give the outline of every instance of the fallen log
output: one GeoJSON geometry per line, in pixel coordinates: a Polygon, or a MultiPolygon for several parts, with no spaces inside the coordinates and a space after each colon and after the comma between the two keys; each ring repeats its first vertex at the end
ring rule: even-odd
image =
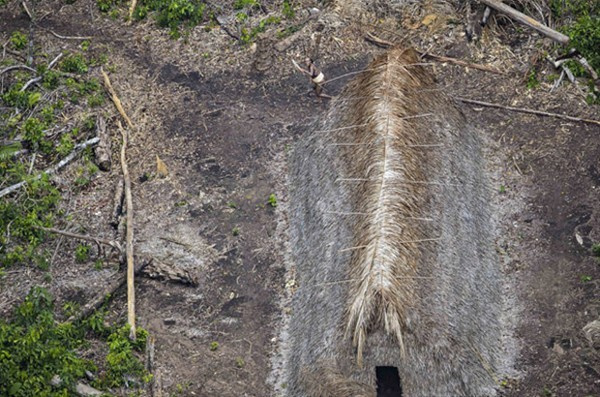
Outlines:
{"type": "MultiPolygon", "coordinates": [[[[56,165],[37,175],[32,179],[35,180],[40,179],[44,173],[45,174],[50,175],[60,170],[74,159],[77,155],[80,152],[87,147],[97,144],[99,142],[99,138],[95,137],[74,147],[73,151],[56,165]]],[[[28,181],[23,181],[8,187],[0,191],[0,198],[5,196],[18,190],[24,186],[27,185],[28,181]]]]}
{"type": "Polygon", "coordinates": [[[569,37],[546,26],[534,19],[514,9],[498,0],[479,0],[484,4],[505,14],[523,24],[562,44],[569,44],[569,37]]]}
{"type": "MultiPolygon", "coordinates": [[[[106,282],[106,286],[103,291],[82,307],[79,313],[68,318],[66,322],[74,322],[79,321],[88,317],[95,311],[99,309],[105,302],[108,297],[112,297],[116,291],[126,284],[127,280],[127,272],[118,273],[116,277],[106,282]]],[[[139,264],[134,273],[137,275],[141,274],[145,267],[152,263],[152,258],[138,258],[137,262],[139,264]]]]}

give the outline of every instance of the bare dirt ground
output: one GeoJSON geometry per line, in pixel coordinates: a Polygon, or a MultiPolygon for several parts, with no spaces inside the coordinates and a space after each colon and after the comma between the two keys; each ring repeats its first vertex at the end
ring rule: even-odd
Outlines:
{"type": "MultiPolygon", "coordinates": [[[[286,157],[305,126],[329,106],[310,97],[307,79],[291,71],[289,58],[299,59],[320,40],[316,59],[329,79],[359,70],[378,49],[362,40],[366,30],[397,43],[405,35],[410,43],[435,53],[493,65],[507,73],[501,76],[444,64],[431,65],[447,94],[598,119],[598,109],[586,105],[579,88],[566,84],[551,94],[547,83],[535,90],[527,90],[523,78],[540,37],[528,33],[518,35],[510,25],[484,32],[479,42],[468,43],[461,24],[442,23],[426,26],[420,23],[426,13],[436,13],[441,21],[444,9],[414,10],[397,18],[363,14],[362,23],[332,8],[305,24],[288,47],[278,51],[274,32],[259,36],[255,46],[242,46],[220,29],[195,28],[187,38],[174,41],[150,22],[128,25],[100,14],[91,2],[78,1],[71,5],[50,1],[45,6],[50,13],[40,24],[62,35],[93,35],[91,50],[106,52],[112,82],[137,127],[131,138],[130,160],[135,208],[136,250],[173,264],[197,276],[198,286],[188,287],[140,277],[136,281],[138,322],[156,337],[156,366],[164,392],[201,396],[275,396],[267,380],[285,306],[280,306],[290,274],[285,262],[286,157]],[[169,168],[169,177],[161,178],[156,175],[156,154],[169,168]],[[276,208],[267,202],[272,193],[278,199],[276,208]]],[[[581,329],[600,316],[600,267],[589,251],[590,243],[600,241],[599,191],[600,187],[600,127],[592,125],[461,105],[466,115],[491,140],[490,159],[497,177],[501,232],[498,246],[518,298],[517,338],[519,343],[518,378],[502,380],[504,396],[583,396],[600,394],[600,357],[581,329]],[[584,240],[584,247],[577,242],[576,232],[584,240]]],[[[45,280],[33,269],[6,275],[1,292],[7,302],[19,301],[33,284],[45,284],[60,300],[91,299],[116,270],[107,266],[101,271],[73,263],[73,257],[58,255],[52,266],[52,281],[45,280]]],[[[114,232],[109,225],[113,191],[120,172],[115,166],[111,172],[100,175],[86,191],[72,193],[64,205],[73,215],[73,221],[89,234],[110,237],[114,232]]],[[[28,26],[27,17],[18,9],[1,9],[0,26],[3,33],[28,26]]],[[[120,291],[110,305],[113,318],[125,317],[125,291],[120,291]]],[[[109,116],[117,147],[116,112],[109,102],[103,109],[109,116]]],[[[77,41],[46,37],[54,46],[67,49],[78,45],[77,41]]],[[[328,94],[338,94],[348,78],[342,78],[326,86],[328,94]]],[[[76,244],[63,240],[62,248],[76,244]]],[[[304,6],[322,6],[305,1],[304,6]]]]}

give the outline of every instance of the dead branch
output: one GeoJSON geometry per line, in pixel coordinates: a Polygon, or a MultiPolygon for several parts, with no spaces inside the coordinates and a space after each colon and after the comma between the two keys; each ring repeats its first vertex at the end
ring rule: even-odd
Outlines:
{"type": "Polygon", "coordinates": [[[103,76],[106,89],[111,94],[111,99],[119,112],[124,119],[131,130],[134,130],[134,127],[131,121],[127,115],[118,96],[113,88],[108,75],[104,71],[101,66],[101,72],[103,76]]]}
{"type": "MultiPolygon", "coordinates": [[[[127,280],[126,273],[118,273],[116,278],[107,282],[107,286],[103,291],[81,308],[81,310],[78,314],[74,315],[67,319],[68,322],[75,322],[87,318],[95,311],[100,308],[107,298],[113,296],[115,292],[125,284],[127,280]]],[[[152,259],[148,258],[138,258],[139,267],[135,271],[135,275],[140,275],[144,268],[152,262],[152,259]]]]}
{"type": "Polygon", "coordinates": [[[369,32],[367,32],[365,36],[365,40],[379,47],[384,48],[388,48],[394,46],[394,44],[393,43],[386,40],[380,38],[369,32]]]}
{"type": "Polygon", "coordinates": [[[133,15],[134,12],[136,7],[137,1],[138,0],[132,0],[132,2],[129,11],[129,23],[131,23],[133,15]]]}
{"type": "Polygon", "coordinates": [[[38,72],[34,69],[26,65],[13,65],[1,70],[0,71],[0,75],[1,75],[7,72],[18,69],[25,69],[34,73],[38,72]]]}
{"type": "Polygon", "coordinates": [[[600,125],[600,120],[587,119],[578,117],[554,113],[530,109],[526,108],[522,108],[507,106],[499,104],[481,101],[466,98],[458,97],[454,98],[465,103],[487,107],[498,108],[522,113],[533,114],[537,115],[557,118],[564,119],[572,121],[588,123],[593,124],[600,125]]]}
{"type": "Polygon", "coordinates": [[[54,228],[49,228],[38,226],[33,226],[36,228],[44,231],[61,235],[68,237],[90,242],[94,243],[98,245],[102,244],[118,250],[120,254],[123,252],[122,248],[118,241],[113,240],[109,240],[102,238],[75,233],[54,228]]]}
{"type": "Polygon", "coordinates": [[[484,65],[472,63],[453,58],[444,56],[437,55],[425,53],[421,55],[427,58],[442,62],[447,62],[455,64],[461,66],[475,69],[492,73],[502,75],[506,74],[501,71],[492,67],[484,65]]]}
{"type": "MultiPolygon", "coordinates": [[[[74,159],[76,158],[77,154],[87,147],[97,144],[100,140],[96,137],[95,137],[74,147],[73,151],[56,165],[39,174],[34,177],[34,180],[40,179],[44,173],[45,174],[50,175],[60,170],[74,159]]],[[[28,181],[23,181],[16,184],[6,188],[0,191],[0,198],[5,196],[18,190],[24,186],[27,185],[28,181]]]]}
{"type": "Polygon", "coordinates": [[[58,34],[55,32],[47,28],[37,25],[37,26],[53,35],[54,36],[60,39],[67,40],[90,40],[94,37],[90,36],[65,36],[58,34]]]}
{"type": "MultiPolygon", "coordinates": [[[[427,58],[442,62],[446,62],[458,65],[501,75],[505,74],[504,73],[492,67],[484,65],[471,63],[461,60],[454,58],[432,54],[421,51],[418,51],[422,58],[427,58]]],[[[392,42],[382,39],[369,32],[365,36],[365,40],[369,42],[382,48],[388,48],[394,46],[392,42]]]]}
{"type": "Polygon", "coordinates": [[[127,290],[128,312],[128,322],[131,328],[130,333],[130,339],[135,340],[136,336],[135,323],[135,299],[134,276],[133,240],[133,207],[131,189],[131,184],[126,157],[126,151],[128,140],[127,133],[117,119],[117,124],[121,132],[123,141],[121,149],[121,161],[124,183],[126,210],[126,246],[127,268],[127,290]]]}
{"type": "MultiPolygon", "coordinates": [[[[24,86],[20,89],[20,92],[24,92],[29,86],[38,82],[44,77],[42,76],[38,76],[26,82],[24,86]]],[[[53,68],[53,67],[56,63],[63,55],[62,51],[58,56],[49,63],[47,70],[49,70],[53,68]]]]}
{"type": "Polygon", "coordinates": [[[561,44],[569,44],[569,37],[546,26],[534,19],[514,9],[498,0],[481,0],[482,3],[499,11],[506,14],[510,17],[554,40],[561,44]]]}
{"type": "Polygon", "coordinates": [[[103,171],[109,171],[111,167],[111,145],[110,134],[107,132],[105,120],[101,115],[97,117],[96,127],[97,135],[100,141],[95,151],[96,161],[99,168],[103,171]]]}

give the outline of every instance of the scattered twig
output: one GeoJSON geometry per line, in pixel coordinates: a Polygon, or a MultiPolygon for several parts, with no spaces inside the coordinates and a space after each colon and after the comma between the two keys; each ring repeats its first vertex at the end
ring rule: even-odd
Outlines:
{"type": "Polygon", "coordinates": [[[42,76],[38,76],[26,82],[24,86],[20,89],[20,92],[24,92],[29,86],[38,82],[42,79],[42,76]]]}
{"type": "Polygon", "coordinates": [[[7,72],[18,69],[25,69],[34,73],[38,72],[34,69],[26,65],[13,65],[8,67],[7,67],[4,69],[0,70],[0,75],[1,75],[7,72]]]}
{"type": "Polygon", "coordinates": [[[512,111],[556,118],[564,119],[572,121],[588,123],[593,124],[600,125],[600,120],[587,119],[578,117],[554,113],[530,109],[526,108],[522,108],[507,106],[499,104],[481,101],[466,98],[458,97],[454,98],[465,103],[487,107],[498,108],[507,110],[512,111]]]}
{"type": "Polygon", "coordinates": [[[25,1],[21,1],[23,2],[21,3],[25,11],[31,20],[33,21],[34,19],[31,12],[30,11],[27,6],[27,5],[25,1]]]}
{"type": "MultiPolygon", "coordinates": [[[[443,56],[431,54],[427,52],[418,51],[422,57],[431,59],[442,62],[447,62],[455,64],[460,66],[467,67],[484,71],[501,75],[505,74],[504,73],[492,67],[484,65],[471,63],[454,58],[443,56]]],[[[364,39],[380,47],[384,48],[388,48],[393,46],[394,44],[386,40],[380,38],[371,33],[367,33],[364,39]]]]}
{"type": "MultiPolygon", "coordinates": [[[[20,89],[20,92],[24,92],[29,86],[38,82],[42,80],[43,76],[38,76],[34,78],[33,78],[26,82],[24,86],[20,89]]],[[[56,63],[63,55],[62,51],[58,56],[53,59],[48,65],[48,70],[52,69],[53,67],[56,63]]]]}
{"type": "Polygon", "coordinates": [[[111,96],[111,99],[115,105],[117,109],[121,115],[126,121],[128,125],[133,131],[134,127],[131,121],[127,115],[118,96],[113,88],[108,75],[104,71],[101,66],[101,72],[103,76],[106,89],[107,89],[111,96]]]}
{"type": "MultiPolygon", "coordinates": [[[[97,144],[100,140],[96,137],[75,146],[72,152],[57,164],[56,165],[37,175],[34,180],[40,179],[44,173],[45,174],[49,175],[54,173],[61,169],[73,160],[77,155],[81,151],[87,147],[97,144]]],[[[29,182],[27,181],[23,181],[16,184],[6,188],[0,191],[0,198],[5,196],[18,190],[24,186],[29,182]]]]}
{"type": "Polygon", "coordinates": [[[367,32],[365,36],[365,40],[373,44],[382,48],[388,48],[393,46],[394,44],[393,43],[386,40],[380,38],[369,32],[367,32]]]}
{"type": "Polygon", "coordinates": [[[37,26],[46,31],[50,33],[54,36],[61,39],[68,40],[90,40],[94,37],[90,36],[65,36],[58,34],[55,32],[47,28],[37,25],[37,26]]]}
{"type": "Polygon", "coordinates": [[[127,290],[128,312],[128,322],[131,328],[130,333],[130,339],[136,340],[135,317],[135,299],[134,276],[133,238],[133,206],[131,190],[131,184],[126,157],[126,151],[128,140],[127,133],[123,128],[119,120],[117,120],[117,124],[121,132],[123,141],[121,149],[121,163],[124,182],[124,186],[126,210],[126,246],[127,268],[127,290]]]}
{"type": "Polygon", "coordinates": [[[63,236],[77,239],[94,243],[98,245],[102,244],[118,250],[121,255],[123,250],[121,246],[118,241],[101,238],[92,236],[84,235],[67,231],[61,230],[54,228],[49,228],[38,226],[34,226],[37,228],[44,231],[61,235],[63,236]]]}
{"type": "Polygon", "coordinates": [[[546,26],[534,19],[514,9],[498,0],[481,0],[482,3],[497,10],[526,25],[561,44],[568,44],[569,40],[569,37],[546,26]]]}
{"type": "Polygon", "coordinates": [[[443,62],[447,62],[455,64],[460,66],[467,67],[500,75],[504,75],[505,73],[499,70],[489,66],[478,64],[476,64],[449,57],[436,55],[427,53],[423,54],[424,57],[443,62]]]}

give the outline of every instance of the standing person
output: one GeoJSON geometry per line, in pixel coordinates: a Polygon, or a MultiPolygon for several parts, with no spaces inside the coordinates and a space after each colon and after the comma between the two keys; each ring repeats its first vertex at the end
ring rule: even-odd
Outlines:
{"type": "Polygon", "coordinates": [[[313,60],[309,57],[305,57],[305,64],[307,69],[302,71],[309,76],[314,86],[315,93],[318,98],[322,98],[331,99],[332,97],[328,95],[322,93],[323,89],[321,84],[324,82],[325,78],[324,74],[317,68],[313,60]]]}

